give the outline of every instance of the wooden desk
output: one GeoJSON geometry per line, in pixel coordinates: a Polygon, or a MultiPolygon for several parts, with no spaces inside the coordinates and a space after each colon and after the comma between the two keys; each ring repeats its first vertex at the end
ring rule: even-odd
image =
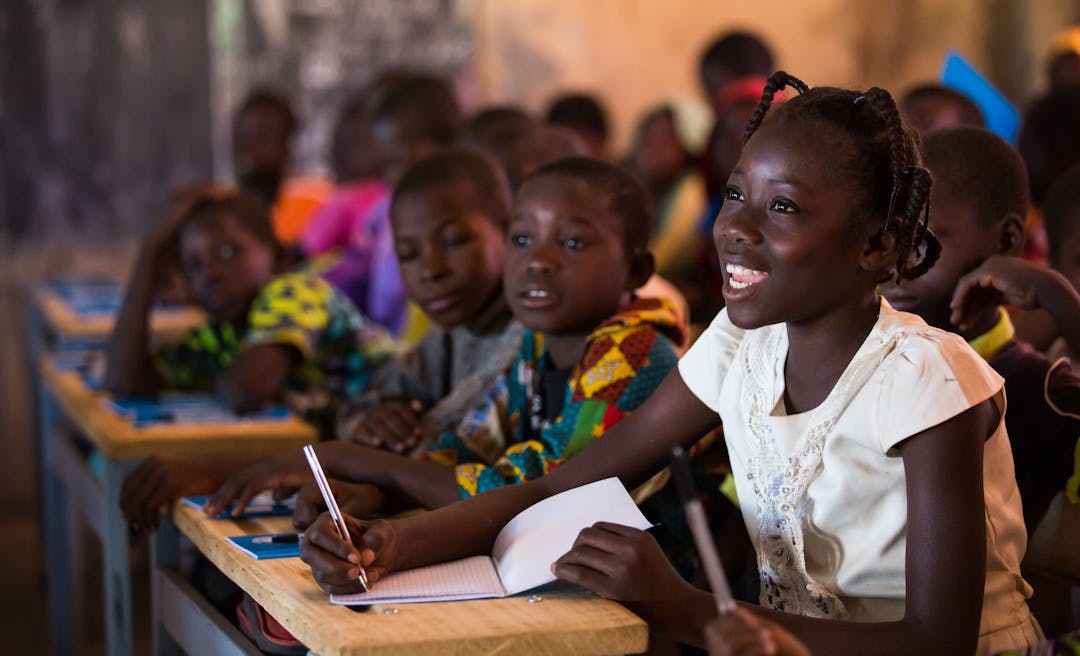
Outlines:
{"type": "Polygon", "coordinates": [[[530,604],[529,594],[509,598],[460,602],[376,606],[364,613],[329,604],[328,597],[313,580],[309,568],[298,558],[256,561],[224,541],[225,536],[291,531],[289,518],[248,519],[239,521],[211,519],[184,504],[175,504],[170,522],[154,535],[155,652],[159,654],[190,653],[246,653],[251,644],[243,635],[234,643],[238,631],[218,615],[207,617],[206,604],[175,571],[177,530],[192,541],[220,570],[247,592],[296,637],[318,656],[398,655],[547,654],[556,656],[639,653],[647,648],[648,632],[646,623],[619,604],[602,600],[574,587],[543,588],[540,600],[530,604]]]}
{"type": "Polygon", "coordinates": [[[130,572],[128,561],[128,528],[119,507],[120,484],[139,459],[154,454],[259,455],[298,447],[317,439],[315,429],[295,418],[278,421],[252,421],[191,426],[161,424],[137,429],[103,404],[104,394],[87,389],[78,373],[59,371],[47,355],[40,360],[41,393],[39,397],[45,490],[46,562],[50,562],[49,597],[55,653],[75,653],[71,635],[71,619],[80,595],[70,593],[70,580],[81,571],[80,554],[69,547],[76,528],[85,521],[103,541],[106,633],[109,655],[126,655],[132,652],[130,572]],[[93,471],[87,457],[78,450],[69,431],[63,430],[59,417],[63,416],[92,443],[100,457],[100,472],[93,471]]]}
{"type": "MultiPolygon", "coordinates": [[[[37,287],[34,295],[42,326],[51,336],[54,343],[102,346],[107,342],[115,322],[115,312],[100,312],[80,313],[71,308],[61,296],[47,286],[37,287]]],[[[197,308],[178,306],[155,309],[151,314],[150,333],[156,340],[171,341],[183,336],[186,332],[200,324],[205,318],[205,314],[197,308]]]]}

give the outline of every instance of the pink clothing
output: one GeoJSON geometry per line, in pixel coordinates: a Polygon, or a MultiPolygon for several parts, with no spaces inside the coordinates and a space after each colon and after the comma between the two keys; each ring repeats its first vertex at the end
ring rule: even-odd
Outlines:
{"type": "Polygon", "coordinates": [[[353,243],[358,238],[363,238],[364,232],[360,227],[371,215],[371,211],[378,201],[386,195],[387,189],[379,180],[362,180],[338,189],[317,212],[306,228],[301,238],[301,243],[306,254],[312,256],[347,246],[355,249],[364,250],[371,247],[353,243]]]}

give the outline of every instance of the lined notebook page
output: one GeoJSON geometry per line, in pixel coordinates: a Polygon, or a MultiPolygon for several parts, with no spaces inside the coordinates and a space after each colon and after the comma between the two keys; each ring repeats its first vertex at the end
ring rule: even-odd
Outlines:
{"type": "Polygon", "coordinates": [[[462,560],[393,573],[374,583],[371,592],[348,595],[331,595],[331,603],[339,605],[364,605],[376,603],[413,603],[501,597],[505,596],[492,559],[488,556],[475,556],[462,560]]]}

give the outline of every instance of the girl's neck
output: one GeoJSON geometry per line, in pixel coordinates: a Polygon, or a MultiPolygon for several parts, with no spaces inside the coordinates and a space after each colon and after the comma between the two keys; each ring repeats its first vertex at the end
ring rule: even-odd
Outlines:
{"type": "Polygon", "coordinates": [[[554,335],[544,333],[544,347],[554,366],[559,370],[570,369],[580,361],[584,354],[587,342],[588,334],[582,334],[568,335],[564,334],[554,335]]]}
{"type": "Polygon", "coordinates": [[[878,318],[880,302],[876,292],[872,291],[864,297],[812,321],[797,324],[787,323],[788,351],[784,369],[785,383],[784,401],[789,414],[801,413],[817,407],[829,394],[871,331],[878,318]]]}

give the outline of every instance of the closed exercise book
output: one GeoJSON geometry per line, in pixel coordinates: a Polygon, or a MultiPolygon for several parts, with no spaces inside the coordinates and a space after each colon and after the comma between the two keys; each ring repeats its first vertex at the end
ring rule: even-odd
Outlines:
{"type": "Polygon", "coordinates": [[[378,603],[412,603],[507,597],[556,580],[550,569],[553,563],[571,549],[580,531],[602,520],[645,530],[651,526],[617,478],[609,478],[560,493],[537,503],[518,514],[498,533],[491,556],[476,556],[452,562],[392,573],[374,583],[370,592],[346,595],[331,595],[331,603],[342,605],[364,605],[378,603]]]}
{"type": "Polygon", "coordinates": [[[298,533],[280,533],[278,534],[252,535],[234,536],[226,537],[226,541],[252,557],[259,560],[292,557],[300,556],[301,537],[298,533]]]}
{"type": "Polygon", "coordinates": [[[118,414],[130,419],[135,427],[143,427],[156,424],[221,424],[251,421],[278,421],[286,419],[291,415],[289,409],[284,406],[275,406],[253,413],[239,414],[226,407],[214,396],[203,394],[173,393],[164,393],[156,397],[132,397],[110,398],[105,400],[106,406],[118,414]]]}
{"type": "MultiPolygon", "coordinates": [[[[295,505],[295,495],[279,502],[275,501],[271,492],[262,492],[252,498],[240,518],[251,518],[281,516],[290,516],[293,512],[295,505]]],[[[193,508],[201,510],[211,498],[210,494],[181,497],[181,502],[193,508]]],[[[215,517],[221,519],[234,519],[231,514],[233,505],[231,504],[215,517]]]]}

